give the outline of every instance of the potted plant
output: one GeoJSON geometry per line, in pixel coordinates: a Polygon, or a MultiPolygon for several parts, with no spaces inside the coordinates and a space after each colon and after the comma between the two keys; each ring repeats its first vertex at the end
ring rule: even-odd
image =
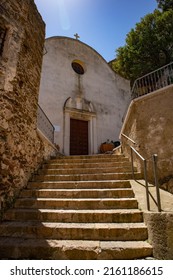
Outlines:
{"type": "Polygon", "coordinates": [[[110,141],[108,138],[107,141],[101,144],[100,148],[100,152],[103,153],[109,152],[113,150],[115,146],[114,145],[113,141],[110,141]]]}

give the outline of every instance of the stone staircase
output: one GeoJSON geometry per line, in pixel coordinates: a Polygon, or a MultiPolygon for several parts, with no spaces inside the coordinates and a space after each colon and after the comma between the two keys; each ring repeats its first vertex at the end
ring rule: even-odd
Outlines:
{"type": "MultiPolygon", "coordinates": [[[[120,155],[96,155],[94,156],[78,156],[64,157],[57,159],[51,160],[44,165],[29,183],[26,189],[22,191],[20,196],[16,202],[14,208],[7,211],[5,216],[5,220],[0,225],[0,259],[7,259],[81,259],[87,260],[96,259],[133,259],[144,258],[152,255],[152,247],[147,241],[148,236],[147,229],[143,221],[143,214],[138,208],[138,204],[130,184],[131,174],[130,164],[124,156],[120,155]]],[[[140,177],[140,174],[136,172],[136,177],[140,177]]]]}

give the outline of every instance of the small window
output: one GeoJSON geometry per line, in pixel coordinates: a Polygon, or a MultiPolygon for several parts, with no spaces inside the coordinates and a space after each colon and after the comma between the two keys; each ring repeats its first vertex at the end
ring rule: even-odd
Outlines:
{"type": "Polygon", "coordinates": [[[82,75],[85,73],[84,68],[82,65],[83,64],[79,62],[81,61],[73,61],[71,65],[73,69],[77,74],[82,75]]]}
{"type": "Polygon", "coordinates": [[[6,33],[6,29],[4,29],[0,27],[0,55],[2,55],[4,44],[6,33]]]}

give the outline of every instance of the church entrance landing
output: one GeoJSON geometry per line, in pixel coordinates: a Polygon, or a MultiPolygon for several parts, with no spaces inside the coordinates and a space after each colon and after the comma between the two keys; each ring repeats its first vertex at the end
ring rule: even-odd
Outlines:
{"type": "Polygon", "coordinates": [[[70,121],[70,155],[88,155],[88,121],[80,120],[71,118],[70,121]]]}

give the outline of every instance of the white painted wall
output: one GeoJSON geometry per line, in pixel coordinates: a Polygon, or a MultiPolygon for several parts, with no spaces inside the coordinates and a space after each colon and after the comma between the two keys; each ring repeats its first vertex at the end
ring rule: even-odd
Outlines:
{"type": "Polygon", "coordinates": [[[45,47],[47,51],[43,59],[42,74],[40,88],[39,103],[53,124],[58,127],[59,132],[56,132],[55,141],[59,144],[61,151],[63,151],[64,143],[64,137],[63,133],[64,127],[64,121],[65,117],[63,113],[64,102],[70,97],[74,99],[78,96],[92,102],[96,115],[96,119],[94,121],[94,132],[95,138],[97,137],[94,142],[95,147],[94,152],[98,151],[100,144],[108,139],[115,141],[118,140],[120,130],[122,126],[122,120],[128,105],[130,102],[130,87],[129,82],[113,72],[107,63],[94,49],[78,40],[65,37],[52,37],[45,40],[45,47]],[[79,75],[75,73],[71,66],[72,61],[76,59],[84,62],[85,74],[83,75],[79,75]]]}

